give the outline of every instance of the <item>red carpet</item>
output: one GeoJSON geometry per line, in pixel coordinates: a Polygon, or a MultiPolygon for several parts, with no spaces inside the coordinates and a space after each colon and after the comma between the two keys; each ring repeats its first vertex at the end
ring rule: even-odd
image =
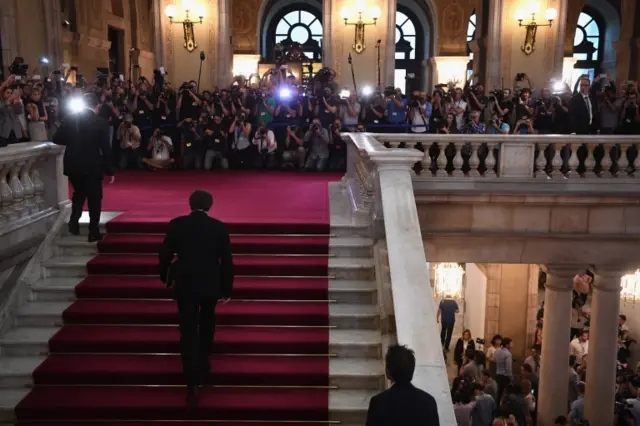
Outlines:
{"type": "Polygon", "coordinates": [[[100,254],[87,264],[88,276],[75,289],[78,299],[63,313],[64,325],[49,343],[50,356],[34,371],[34,390],[15,408],[19,426],[50,425],[113,425],[126,419],[129,426],[153,426],[164,420],[180,425],[202,426],[214,422],[217,426],[282,425],[310,426],[328,422],[329,347],[328,264],[329,207],[327,181],[336,177],[318,174],[275,174],[230,172],[226,173],[152,173],[119,175],[115,184],[105,188],[104,210],[126,212],[107,224],[108,236],[98,246],[100,254]],[[197,407],[186,407],[181,367],[177,310],[169,292],[158,279],[157,251],[168,219],[187,212],[187,197],[194,188],[210,189],[216,198],[212,214],[229,223],[237,275],[232,302],[217,309],[211,374],[206,378],[197,407]]]}

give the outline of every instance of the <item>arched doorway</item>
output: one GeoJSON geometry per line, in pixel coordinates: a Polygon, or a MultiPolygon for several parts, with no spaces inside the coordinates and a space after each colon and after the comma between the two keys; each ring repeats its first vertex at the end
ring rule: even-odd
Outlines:
{"type": "Polygon", "coordinates": [[[469,45],[469,43],[475,39],[476,33],[476,13],[474,9],[469,19],[467,30],[467,35],[466,39],[467,43],[467,52],[469,56],[469,61],[467,65],[467,70],[466,75],[468,81],[473,74],[474,64],[474,55],[469,45]]]}
{"type": "Polygon", "coordinates": [[[404,93],[409,93],[414,90],[418,90],[422,85],[422,65],[421,63],[425,56],[424,31],[417,16],[409,8],[399,4],[396,12],[395,61],[394,86],[402,89],[404,93]]]}
{"type": "Polygon", "coordinates": [[[320,62],[322,59],[322,46],[323,28],[321,19],[321,15],[318,10],[304,3],[292,4],[280,10],[270,21],[264,33],[265,42],[264,45],[266,49],[263,53],[263,57],[268,60],[274,60],[274,53],[276,44],[280,44],[286,46],[292,43],[298,43],[302,46],[307,57],[313,58],[314,62],[320,62]]]}
{"type": "Polygon", "coordinates": [[[592,81],[600,70],[604,55],[604,36],[606,28],[604,20],[598,12],[589,7],[585,7],[579,15],[574,40],[573,57],[576,61],[572,74],[572,80],[571,85],[573,85],[581,75],[586,74],[592,81]]]}

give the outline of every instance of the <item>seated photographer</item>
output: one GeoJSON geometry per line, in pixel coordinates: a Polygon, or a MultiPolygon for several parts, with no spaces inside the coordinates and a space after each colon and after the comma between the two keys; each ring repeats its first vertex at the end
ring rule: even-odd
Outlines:
{"type": "Polygon", "coordinates": [[[535,134],[536,132],[533,126],[533,121],[525,115],[523,118],[517,121],[514,130],[514,134],[535,134]]]}
{"type": "Polygon", "coordinates": [[[342,124],[340,119],[338,118],[329,127],[329,155],[328,170],[333,171],[346,171],[346,144],[343,140],[340,134],[342,131],[342,124]]]}
{"type": "Polygon", "coordinates": [[[487,128],[487,134],[510,134],[510,126],[506,122],[502,121],[498,111],[495,108],[492,112],[492,117],[490,122],[487,128]]]}
{"type": "Polygon", "coordinates": [[[265,169],[275,169],[277,165],[276,157],[277,143],[273,131],[269,130],[265,122],[261,121],[254,135],[253,142],[257,149],[258,153],[255,162],[255,167],[265,169]]]}
{"type": "MultiPolygon", "coordinates": [[[[394,126],[399,126],[405,123],[406,119],[407,99],[404,97],[400,88],[393,89],[391,85],[385,89],[384,94],[386,99],[385,106],[387,123],[394,126]]],[[[406,133],[406,128],[402,127],[389,127],[387,130],[388,133],[406,133]]]]}
{"type": "Polygon", "coordinates": [[[408,116],[409,122],[412,126],[410,129],[411,133],[427,133],[428,129],[429,119],[432,113],[432,104],[426,100],[425,93],[421,92],[415,91],[411,101],[409,104],[408,116]]]}
{"type": "Polygon", "coordinates": [[[153,170],[169,168],[168,167],[175,162],[171,157],[171,153],[173,150],[173,144],[170,137],[165,134],[161,129],[156,128],[150,139],[147,149],[152,155],[148,158],[144,158],[143,161],[153,170]]]}
{"type": "Polygon", "coordinates": [[[133,123],[134,119],[132,114],[127,113],[124,117],[124,122],[121,123],[116,133],[116,137],[120,145],[119,167],[123,170],[132,167],[140,169],[142,165],[142,154],[140,149],[141,139],[141,133],[139,128],[133,123]]]}
{"type": "Polygon", "coordinates": [[[299,136],[299,127],[295,126],[288,126],[286,129],[286,135],[282,144],[279,144],[282,151],[282,157],[281,168],[284,170],[291,170],[304,167],[304,160],[306,153],[303,140],[299,136]]]}
{"type": "Polygon", "coordinates": [[[307,147],[307,156],[305,166],[306,171],[323,171],[326,169],[330,154],[329,147],[329,136],[327,130],[322,128],[320,120],[315,118],[304,137],[304,142],[307,147]]]}
{"type": "Polygon", "coordinates": [[[226,170],[229,166],[227,157],[228,137],[227,127],[223,123],[222,117],[219,115],[215,115],[212,121],[209,121],[205,126],[203,130],[202,139],[204,154],[204,170],[211,170],[216,162],[221,168],[226,170]]]}
{"type": "Polygon", "coordinates": [[[244,113],[239,113],[234,120],[230,127],[229,132],[232,136],[231,141],[231,149],[229,156],[233,168],[249,167],[251,161],[251,157],[253,152],[251,143],[249,138],[252,130],[252,126],[244,113]]]}
{"type": "Polygon", "coordinates": [[[202,166],[201,143],[201,138],[195,121],[192,118],[188,117],[179,122],[177,126],[180,133],[180,151],[179,149],[180,158],[179,165],[185,169],[200,169],[202,166]]]}

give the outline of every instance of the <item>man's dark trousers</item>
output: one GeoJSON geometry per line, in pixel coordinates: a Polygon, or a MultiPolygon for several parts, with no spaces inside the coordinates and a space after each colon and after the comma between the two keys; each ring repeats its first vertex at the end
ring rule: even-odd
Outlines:
{"type": "Polygon", "coordinates": [[[441,327],[441,342],[444,349],[448,350],[450,346],[450,341],[451,343],[453,328],[454,330],[455,321],[453,322],[442,322],[441,327]]]}
{"type": "Polygon", "coordinates": [[[82,213],[85,200],[88,201],[88,207],[90,219],[90,224],[89,228],[91,233],[95,234],[99,233],[99,227],[101,212],[101,203],[103,195],[102,176],[78,175],[69,175],[69,181],[73,188],[72,205],[72,209],[69,223],[74,225],[78,223],[82,213]]]}
{"type": "Polygon", "coordinates": [[[217,300],[212,297],[182,296],[177,301],[179,316],[179,322],[181,353],[184,375],[188,386],[197,386],[202,384],[202,378],[210,372],[209,356],[213,342],[215,325],[214,317],[217,300]]]}

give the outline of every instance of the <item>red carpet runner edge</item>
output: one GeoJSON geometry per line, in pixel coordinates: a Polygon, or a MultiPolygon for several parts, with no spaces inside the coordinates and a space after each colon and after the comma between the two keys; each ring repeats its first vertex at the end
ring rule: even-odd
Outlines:
{"type": "Polygon", "coordinates": [[[202,390],[199,404],[193,408],[186,407],[182,382],[176,309],[169,292],[157,278],[157,251],[166,223],[158,222],[127,224],[124,219],[107,224],[108,235],[98,246],[100,254],[87,264],[89,275],[76,288],[77,300],[63,313],[64,325],[49,341],[49,356],[34,372],[34,388],[15,409],[19,426],[32,426],[45,422],[49,425],[114,425],[125,419],[129,426],[158,426],[160,420],[186,420],[192,426],[208,424],[215,419],[217,426],[243,425],[242,421],[270,421],[262,426],[275,426],[284,421],[296,421],[295,426],[308,426],[328,421],[329,349],[328,264],[329,225],[318,223],[253,224],[232,226],[232,244],[237,277],[232,302],[219,307],[211,374],[202,390]]]}

